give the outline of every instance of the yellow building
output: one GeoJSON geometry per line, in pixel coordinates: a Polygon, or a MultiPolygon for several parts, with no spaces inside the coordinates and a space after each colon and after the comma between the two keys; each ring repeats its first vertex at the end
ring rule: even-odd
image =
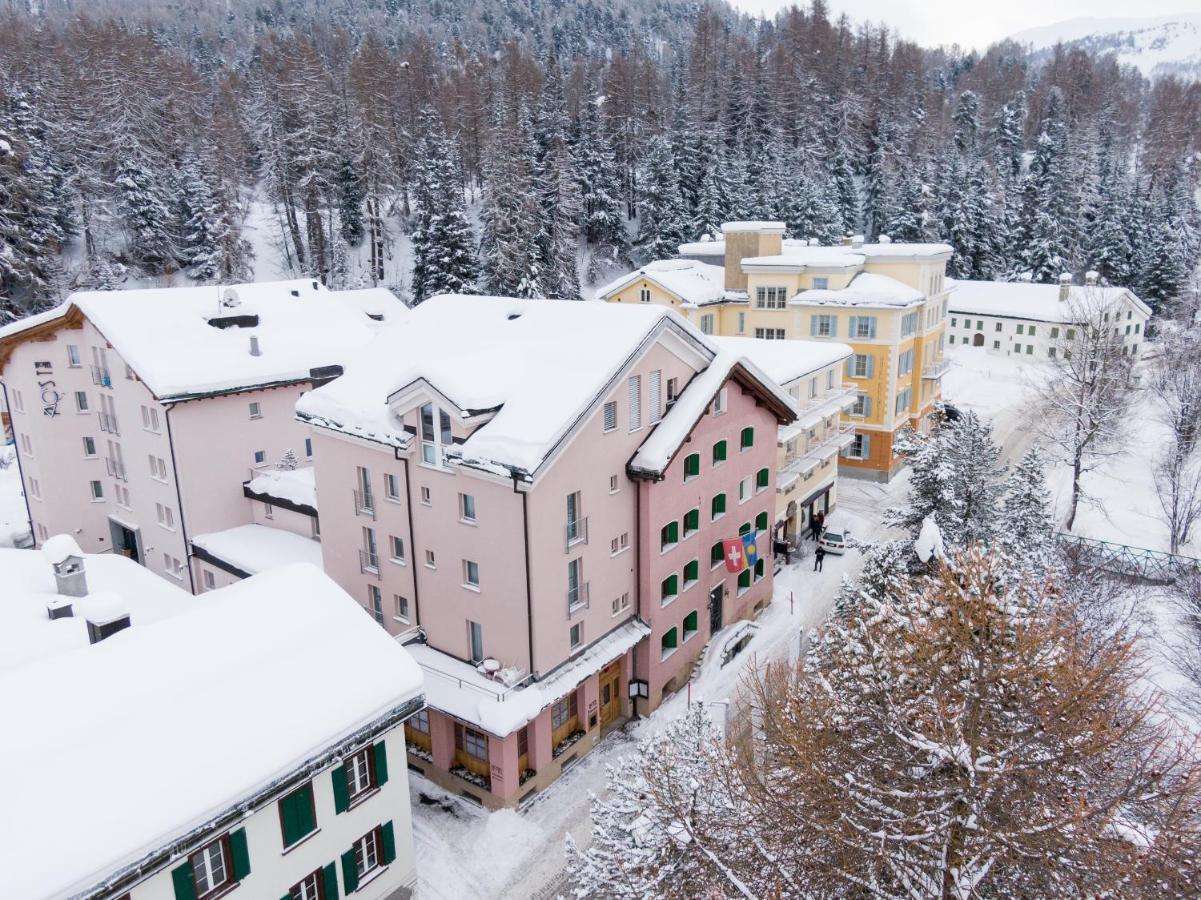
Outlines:
{"type": "Polygon", "coordinates": [[[850,241],[839,247],[816,246],[805,241],[783,239],[784,225],[777,222],[734,222],[723,225],[723,239],[682,245],[679,259],[654,262],[604,287],[597,297],[612,302],[656,302],[674,307],[708,334],[784,340],[843,342],[853,349],[846,363],[845,379],[856,391],[853,407],[845,414],[855,433],[842,452],[843,472],[877,480],[889,480],[904,462],[892,451],[896,433],[908,425],[925,432],[935,403],[941,396],[940,379],[945,372],[944,343],[947,303],[945,267],[953,249],[948,245],[850,241]]]}

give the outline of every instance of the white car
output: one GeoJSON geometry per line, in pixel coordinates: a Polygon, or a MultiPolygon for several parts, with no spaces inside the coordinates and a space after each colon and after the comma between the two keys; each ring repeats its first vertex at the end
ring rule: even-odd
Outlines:
{"type": "Polygon", "coordinates": [[[850,539],[850,531],[840,524],[836,523],[823,529],[819,543],[828,553],[841,555],[845,553],[850,539]]]}

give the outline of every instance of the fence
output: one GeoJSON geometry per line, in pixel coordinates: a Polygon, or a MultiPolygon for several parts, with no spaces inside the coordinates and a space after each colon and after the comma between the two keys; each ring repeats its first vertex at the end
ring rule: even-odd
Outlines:
{"type": "Polygon", "coordinates": [[[1183,576],[1193,574],[1201,574],[1201,559],[1160,551],[1103,541],[1061,532],[1056,537],[1070,557],[1077,561],[1112,573],[1159,583],[1170,583],[1183,576]]]}

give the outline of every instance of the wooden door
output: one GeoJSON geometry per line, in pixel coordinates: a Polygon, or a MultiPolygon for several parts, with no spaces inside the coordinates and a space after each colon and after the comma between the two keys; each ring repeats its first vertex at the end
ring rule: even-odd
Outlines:
{"type": "Polygon", "coordinates": [[[620,689],[620,659],[605,667],[601,672],[599,677],[600,697],[600,724],[602,728],[617,717],[620,713],[621,706],[620,689]]]}

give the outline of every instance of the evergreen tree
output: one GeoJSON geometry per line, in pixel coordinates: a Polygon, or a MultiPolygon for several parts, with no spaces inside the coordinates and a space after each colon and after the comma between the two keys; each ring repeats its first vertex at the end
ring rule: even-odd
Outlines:
{"type": "Polygon", "coordinates": [[[679,245],[690,238],[684,216],[683,202],[679,189],[676,171],[669,144],[659,135],[649,141],[640,177],[638,202],[640,227],[636,245],[643,261],[672,258],[677,255],[679,245]]]}
{"type": "Polygon", "coordinates": [[[447,138],[436,115],[428,109],[422,118],[422,136],[414,192],[416,206],[412,236],[414,260],[412,295],[415,305],[438,293],[474,293],[478,274],[474,250],[475,240],[466,212],[458,153],[455,144],[447,138]]]}
{"type": "Polygon", "coordinates": [[[180,174],[179,215],[180,222],[179,261],[185,266],[190,277],[203,281],[211,281],[220,278],[222,249],[218,236],[220,230],[219,213],[215,196],[204,176],[198,156],[192,154],[186,161],[180,174]]]}
{"type": "Polygon", "coordinates": [[[927,188],[920,165],[898,166],[894,174],[892,187],[888,191],[890,201],[882,231],[895,241],[910,242],[923,242],[931,237],[930,193],[927,188]]]}
{"type": "Polygon", "coordinates": [[[339,221],[339,232],[344,241],[351,246],[357,246],[362,242],[364,235],[364,224],[363,205],[366,198],[366,185],[349,155],[344,155],[341,160],[335,181],[338,199],[339,221]]]}
{"type": "Polygon", "coordinates": [[[582,204],[574,156],[568,144],[567,125],[558,66],[552,55],[547,64],[547,78],[543,88],[538,112],[535,138],[537,147],[534,171],[535,187],[541,209],[538,240],[543,267],[541,286],[547,296],[565,299],[579,299],[580,294],[577,262],[582,204]]]}
{"type": "Polygon", "coordinates": [[[168,193],[159,177],[138,147],[128,146],[122,156],[115,178],[121,212],[128,236],[127,249],[132,260],[150,272],[159,272],[176,260],[172,237],[172,218],[166,198],[168,193]]]}
{"type": "Polygon", "coordinates": [[[869,132],[864,166],[862,211],[865,239],[873,242],[882,231],[888,208],[888,158],[887,139],[879,122],[869,132]]]}
{"type": "Polygon", "coordinates": [[[998,530],[998,544],[1020,568],[1042,573],[1047,571],[1056,559],[1055,530],[1050,494],[1045,481],[1045,462],[1041,452],[1035,448],[1026,453],[1009,474],[1000,503],[1000,522],[998,530]]]}
{"type": "Polygon", "coordinates": [[[579,139],[576,150],[576,167],[581,205],[580,223],[584,238],[592,247],[594,254],[611,263],[628,262],[629,248],[621,190],[621,174],[614,154],[608,144],[601,126],[597,101],[593,100],[583,105],[580,117],[579,139]]]}
{"type": "Polygon", "coordinates": [[[835,143],[832,155],[828,162],[828,166],[835,190],[835,194],[842,220],[847,233],[854,231],[860,222],[860,214],[858,192],[855,183],[850,151],[846,140],[840,135],[835,143]]]}
{"type": "Polygon", "coordinates": [[[501,125],[494,133],[498,149],[490,157],[485,168],[483,199],[481,210],[482,229],[480,247],[484,288],[489,293],[506,296],[535,297],[546,296],[541,283],[543,264],[538,238],[541,209],[535,190],[534,167],[536,163],[536,149],[532,140],[533,124],[527,107],[523,103],[518,109],[513,123],[501,125]]]}

